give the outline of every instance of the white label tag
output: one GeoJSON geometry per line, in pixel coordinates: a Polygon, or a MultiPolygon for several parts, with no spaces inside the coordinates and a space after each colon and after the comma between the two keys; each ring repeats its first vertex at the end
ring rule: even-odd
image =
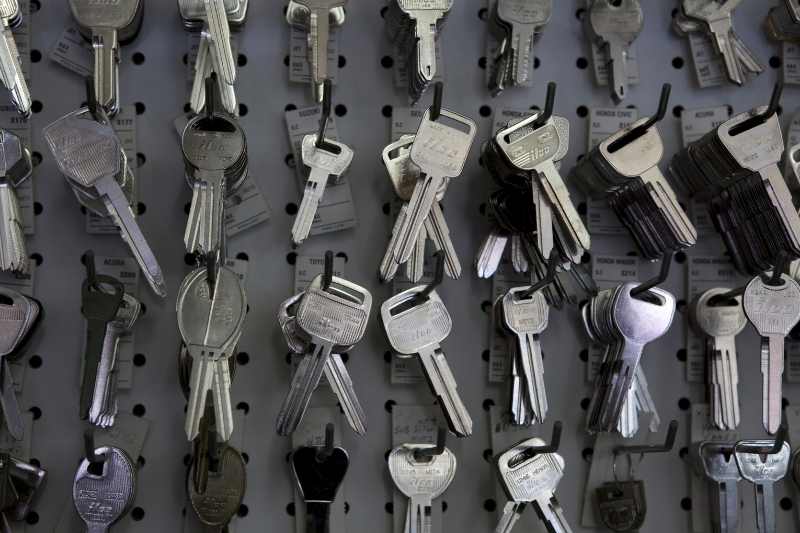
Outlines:
{"type": "MultiPolygon", "coordinates": [[[[127,163],[131,169],[134,179],[133,196],[130,203],[135,214],[137,210],[139,183],[141,176],[138,167],[136,123],[136,113],[134,105],[126,105],[120,107],[118,114],[111,120],[127,159],[127,163]]],[[[117,235],[121,232],[110,216],[101,216],[91,212],[87,212],[85,221],[87,234],[117,235]]]]}
{"type": "MultiPolygon", "coordinates": [[[[592,277],[595,281],[599,290],[610,289],[626,282],[636,282],[639,278],[639,257],[592,255],[592,277]]],[[[605,351],[605,346],[589,342],[586,347],[588,354],[587,363],[585,369],[585,378],[587,382],[594,382],[596,376],[602,362],[605,351]]]]}
{"type": "MultiPolygon", "coordinates": [[[[308,33],[304,30],[292,27],[290,31],[290,53],[289,76],[290,82],[307,84],[311,84],[311,74],[310,65],[308,59],[308,33]]],[[[338,57],[339,59],[339,28],[330,28],[329,32],[328,49],[328,76],[336,86],[339,69],[338,57]]]]}
{"type": "Polygon", "coordinates": [[[50,50],[49,59],[84,78],[93,75],[94,65],[94,53],[91,44],[83,38],[77,28],[73,27],[67,27],[50,50]]]}
{"type": "MultiPolygon", "coordinates": [[[[315,215],[314,222],[310,232],[310,236],[320,235],[352,228],[357,226],[357,218],[353,202],[351,189],[348,178],[344,175],[338,183],[328,183],[315,215]]],[[[285,117],[289,139],[294,159],[299,191],[302,197],[306,182],[307,171],[303,164],[301,150],[303,137],[308,134],[317,134],[321,112],[320,106],[313,106],[286,112],[285,117]]],[[[335,118],[331,117],[328,124],[326,137],[332,140],[338,140],[338,135],[335,118]]]]}
{"type": "MultiPolygon", "coordinates": [[[[338,406],[329,406],[327,407],[312,407],[307,410],[301,423],[291,437],[293,449],[304,446],[324,446],[326,425],[330,423],[334,424],[334,446],[341,446],[341,435],[344,429],[340,412],[338,406]]],[[[331,507],[330,516],[330,533],[345,533],[347,529],[347,516],[345,512],[345,507],[347,500],[348,477],[346,476],[339,489],[335,500],[331,507]]],[[[306,513],[304,500],[296,487],[294,492],[295,508],[295,533],[313,533],[306,531],[306,513]]]]}
{"type": "MultiPolygon", "coordinates": [[[[639,118],[638,109],[592,108],[589,113],[588,144],[588,152],[614,133],[629,126],[639,118]]],[[[587,225],[590,232],[597,235],[615,235],[628,236],[628,231],[608,205],[606,199],[595,199],[587,198],[587,225]]]]}
{"type": "MultiPolygon", "coordinates": [[[[296,259],[294,267],[294,285],[293,294],[298,294],[306,290],[313,280],[319,275],[323,274],[325,262],[324,255],[298,255],[296,259]]],[[[334,255],[333,264],[333,275],[342,278],[345,276],[345,267],[346,263],[343,256],[334,255]]]]}
{"type": "Polygon", "coordinates": [[[235,193],[226,196],[225,203],[225,229],[227,237],[232,237],[246,230],[256,226],[269,220],[271,216],[271,210],[266,199],[262,194],[253,176],[249,175],[235,193]]]}
{"type": "MultiPolygon", "coordinates": [[[[435,444],[439,427],[446,425],[441,414],[441,410],[436,406],[410,405],[395,405],[392,409],[392,448],[405,444],[435,444]]],[[[393,533],[403,533],[405,529],[405,523],[408,498],[394,487],[393,494],[393,533]]],[[[434,501],[432,506],[431,525],[431,533],[442,533],[442,510],[440,501],[434,501]]]]}
{"type": "Polygon", "coordinates": [[[718,86],[727,83],[727,77],[723,60],[719,54],[717,54],[713,44],[707,35],[700,32],[689,32],[688,38],[695,71],[698,82],[700,88],[705,88],[718,86]]]}
{"type": "MultiPolygon", "coordinates": [[[[490,352],[489,361],[489,373],[488,378],[490,383],[502,383],[508,380],[510,371],[508,342],[516,342],[512,336],[505,337],[497,332],[494,322],[494,314],[490,312],[489,325],[490,352]]],[[[526,285],[530,283],[530,278],[528,274],[516,272],[510,261],[504,259],[492,279],[492,287],[491,302],[493,306],[497,299],[512,288],[526,285]]]]}
{"type": "Polygon", "coordinates": [[[391,126],[391,138],[392,142],[399,140],[404,135],[415,135],[418,130],[421,120],[426,110],[425,108],[409,107],[393,107],[391,126]]]}
{"type": "MultiPolygon", "coordinates": [[[[745,279],[737,273],[730,258],[722,256],[690,256],[688,261],[687,280],[687,300],[690,306],[696,296],[712,288],[723,287],[734,289],[746,283],[745,279]]],[[[696,335],[691,327],[686,327],[686,380],[691,383],[705,383],[706,366],[705,339],[696,335]]]]}
{"type": "Polygon", "coordinates": [[[782,44],[783,52],[782,69],[783,67],[783,79],[786,84],[795,85],[800,84],[800,43],[784,41],[782,44]]]}

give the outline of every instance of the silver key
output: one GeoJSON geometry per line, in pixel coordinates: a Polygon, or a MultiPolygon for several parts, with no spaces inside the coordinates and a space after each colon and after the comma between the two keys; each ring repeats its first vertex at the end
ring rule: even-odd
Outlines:
{"type": "Polygon", "coordinates": [[[115,447],[100,447],[95,450],[95,455],[104,456],[102,475],[91,474],[89,461],[84,459],[81,463],[74,479],[72,494],[75,509],[86,525],[86,533],[105,533],[128,512],[134,501],[136,490],[136,469],[123,450],[115,447]]]}
{"type": "Polygon", "coordinates": [[[702,442],[699,447],[699,456],[706,475],[711,481],[709,498],[712,509],[711,519],[715,529],[719,533],[736,533],[739,529],[739,509],[740,505],[738,489],[738,483],[742,478],[734,455],[726,454],[719,445],[711,442],[702,442]]]}
{"type": "Polygon", "coordinates": [[[3,84],[10,92],[12,101],[20,114],[26,118],[30,116],[32,101],[29,89],[21,66],[19,54],[12,30],[12,22],[22,19],[18,0],[3,0],[0,4],[0,75],[3,84]]]}
{"type": "Polygon", "coordinates": [[[30,151],[23,146],[19,137],[8,130],[0,130],[0,146],[3,150],[0,154],[0,270],[26,272],[28,267],[28,257],[25,242],[23,221],[15,189],[31,176],[33,168],[30,151]]]}
{"type": "Polygon", "coordinates": [[[166,297],[166,287],[162,271],[135,219],[127,198],[114,177],[123,170],[120,155],[120,142],[111,125],[95,122],[87,108],[82,108],[63,117],[45,128],[44,135],[60,169],[70,182],[93,191],[102,199],[109,214],[120,229],[123,240],[127,243],[154,292],[162,297],[166,297]]]}
{"type": "Polygon", "coordinates": [[[428,239],[428,235],[425,226],[423,226],[418,233],[416,242],[411,256],[406,264],[406,276],[412,283],[416,283],[420,281],[424,275],[425,257],[426,244],[428,239]]]}
{"type": "Polygon", "coordinates": [[[327,143],[333,144],[342,150],[338,155],[316,146],[317,134],[309,134],[304,137],[302,144],[302,154],[303,164],[310,169],[303,196],[292,230],[292,239],[295,244],[300,244],[308,237],[320,202],[322,198],[329,179],[342,177],[351,164],[354,153],[347,145],[326,139],[327,143]]]}
{"type": "Polygon", "coordinates": [[[432,392],[439,401],[452,432],[460,437],[466,437],[472,434],[472,420],[458,393],[456,381],[439,344],[451,334],[452,320],[441,299],[435,291],[430,292],[424,301],[418,301],[419,294],[427,290],[423,285],[409,289],[387,300],[381,307],[381,315],[382,323],[390,344],[395,351],[402,355],[418,357],[432,392]]]}
{"type": "Polygon", "coordinates": [[[454,0],[434,0],[426,2],[419,2],[415,0],[396,0],[397,4],[402,12],[406,14],[411,20],[414,28],[414,35],[416,46],[413,54],[416,71],[410,75],[418,75],[422,84],[428,84],[433,80],[437,72],[436,57],[436,38],[439,20],[443,18],[452,7],[454,0]]]}
{"type": "Polygon", "coordinates": [[[778,285],[769,285],[758,275],[748,283],[743,298],[744,312],[761,337],[761,369],[763,377],[763,424],[768,433],[775,434],[781,422],[782,404],[782,383],[784,367],[784,347],[785,338],[800,319],[800,285],[786,274],[780,276],[783,282],[778,285]]]}
{"type": "Polygon", "coordinates": [[[494,275],[498,268],[502,260],[502,255],[510,238],[497,228],[494,228],[485,238],[478,251],[475,261],[475,267],[479,278],[488,278],[494,275]]]}
{"type": "Polygon", "coordinates": [[[509,44],[512,61],[511,70],[513,78],[515,84],[520,85],[527,83],[533,64],[533,54],[532,49],[538,32],[549,23],[552,15],[552,0],[535,0],[531,1],[507,0],[501,0],[496,3],[497,17],[510,28],[509,44]]]}
{"type": "Polygon", "coordinates": [[[316,102],[323,102],[323,83],[329,78],[328,69],[328,45],[330,28],[329,19],[331,11],[338,8],[344,9],[348,0],[293,0],[298,4],[309,11],[309,23],[308,50],[313,92],[316,102]]]}
{"type": "Polygon", "coordinates": [[[230,39],[230,29],[227,15],[224,0],[203,0],[205,9],[205,16],[208,26],[208,32],[210,36],[211,45],[216,51],[214,65],[215,63],[215,70],[220,78],[228,85],[233,85],[236,80],[236,60],[233,56],[230,39]]]}
{"type": "Polygon", "coordinates": [[[727,74],[730,81],[738,85],[742,85],[743,80],[739,62],[730,37],[732,27],[731,14],[743,0],[728,0],[722,3],[715,0],[683,0],[683,10],[686,15],[706,23],[713,40],[716,49],[723,57],[727,74]]]}
{"type": "Polygon", "coordinates": [[[441,205],[439,201],[436,201],[432,204],[430,213],[425,222],[423,227],[426,232],[428,237],[433,243],[437,251],[441,251],[444,256],[444,264],[445,274],[452,279],[459,279],[462,271],[462,267],[453,243],[450,237],[450,230],[445,218],[441,205]]]}
{"type": "Polygon", "coordinates": [[[745,452],[743,448],[753,446],[768,449],[772,448],[774,441],[766,440],[755,440],[753,441],[741,441],[736,444],[735,449],[736,463],[743,478],[754,484],[757,529],[758,533],[776,533],[774,484],[782,480],[787,475],[792,450],[786,441],[778,454],[764,454],[745,452]]]}
{"type": "Polygon", "coordinates": [[[412,444],[404,444],[392,450],[387,461],[390,474],[398,490],[409,498],[405,528],[405,533],[431,533],[431,509],[433,500],[441,496],[447,489],[454,479],[457,466],[456,456],[446,447],[440,455],[435,455],[428,460],[417,460],[414,455],[421,450],[434,447],[430,445],[412,444]]]}
{"type": "Polygon", "coordinates": [[[594,0],[589,10],[589,24],[599,44],[608,51],[609,81],[612,98],[617,105],[627,97],[628,78],[627,69],[627,61],[628,49],[638,36],[643,27],[643,13],[639,0],[594,0]]]}

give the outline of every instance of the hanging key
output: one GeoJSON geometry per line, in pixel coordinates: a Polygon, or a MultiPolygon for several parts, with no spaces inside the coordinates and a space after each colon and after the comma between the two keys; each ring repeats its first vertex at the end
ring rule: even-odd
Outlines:
{"type": "Polygon", "coordinates": [[[782,480],[788,472],[791,450],[789,444],[785,442],[778,453],[757,453],[746,450],[751,447],[769,450],[774,446],[774,441],[766,440],[748,440],[738,442],[735,447],[735,460],[742,477],[754,484],[757,529],[758,533],[776,533],[775,502],[774,484],[782,480]]]}
{"type": "Polygon", "coordinates": [[[76,511],[86,525],[86,533],[105,533],[131,509],[136,493],[136,468],[123,450],[115,447],[100,447],[95,450],[95,454],[103,459],[99,466],[99,472],[95,473],[92,463],[84,459],[79,467],[74,480],[72,495],[76,511]]]}
{"type": "Polygon", "coordinates": [[[13,30],[22,23],[22,14],[18,0],[6,0],[0,3],[0,76],[3,84],[9,91],[13,102],[18,112],[24,117],[28,118],[31,113],[32,98],[23,72],[13,30]]]}
{"type": "Polygon", "coordinates": [[[349,457],[346,451],[340,447],[334,447],[328,451],[321,447],[309,447],[298,448],[291,456],[292,469],[297,485],[306,505],[306,517],[305,532],[310,533],[329,533],[329,526],[331,506],[335,500],[338,490],[346,475],[349,465],[349,457]]]}
{"type": "Polygon", "coordinates": [[[600,47],[607,54],[609,77],[609,84],[612,98],[616,104],[620,104],[627,96],[628,82],[627,61],[629,48],[636,39],[643,29],[643,12],[639,0],[594,0],[589,9],[588,18],[590,27],[600,47]]]}

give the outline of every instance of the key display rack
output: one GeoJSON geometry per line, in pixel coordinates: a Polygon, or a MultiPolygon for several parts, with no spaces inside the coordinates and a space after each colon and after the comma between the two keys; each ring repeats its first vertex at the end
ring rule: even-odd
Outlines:
{"type": "MultiPolygon", "coordinates": [[[[286,122],[316,124],[318,114],[301,112],[312,105],[309,84],[289,81],[302,74],[304,54],[284,18],[284,2],[250,1],[247,26],[237,35],[239,119],[248,137],[250,187],[237,198],[241,207],[228,222],[228,255],[245,279],[249,307],[231,393],[236,408],[234,442],[247,460],[247,493],[230,531],[305,531],[302,500],[297,497],[288,454],[295,446],[323,439],[326,422],[336,423],[335,439],[350,453],[351,466],[333,509],[332,532],[402,531],[406,499],[395,492],[386,464],[390,449],[405,441],[436,441],[439,411],[414,365],[393,357],[380,326],[378,308],[402,283],[379,284],[376,273],[394,221],[393,193],[379,156],[394,132],[412,131],[406,89],[396,79],[399,62],[385,35],[381,1],[349,1],[345,26],[334,37],[334,133],[356,151],[341,206],[326,207],[330,232],[313,236],[296,248],[289,235],[301,194],[286,122]],[[366,436],[358,437],[347,427],[329,393],[317,393],[300,432],[289,438],[276,435],[275,420],[291,376],[293,362],[275,319],[278,305],[318,272],[327,249],[336,253],[335,270],[370,290],[375,301],[367,334],[345,359],[368,419],[366,436]],[[346,216],[351,199],[356,218],[346,216]]],[[[491,302],[509,279],[478,280],[471,262],[489,226],[485,202],[494,185],[479,160],[480,149],[506,111],[543,107],[548,81],[558,83],[554,112],[570,120],[570,150],[562,165],[563,176],[589,148],[587,143],[615,107],[606,88],[597,86],[583,24],[584,0],[556,1],[551,21],[536,45],[531,87],[512,87],[493,99],[487,88],[487,5],[481,0],[456,0],[439,40],[445,107],[475,119],[479,130],[463,175],[452,182],[443,207],[465,272],[457,282],[446,278],[437,290],[453,316],[453,333],[442,344],[475,425],[471,438],[446,441],[459,461],[455,481],[434,504],[433,531],[494,531],[506,499],[497,482],[493,456],[534,435],[548,442],[558,421],[565,474],[556,492],[573,532],[599,530],[585,487],[611,480],[611,449],[623,441],[591,436],[585,432],[586,410],[592,393],[591,368],[601,355],[592,348],[575,305],[551,310],[549,326],[542,336],[549,408],[545,424],[507,432],[498,424],[509,386],[496,378],[505,366],[491,343],[491,302]]],[[[175,122],[187,111],[194,40],[183,29],[175,0],[146,0],[142,32],[121,50],[120,85],[122,112],[116,126],[128,129],[125,146],[138,179],[138,219],[164,271],[169,296],[157,299],[140,275],[131,282],[146,309],[122,360],[125,378],[116,428],[96,437],[135,451],[139,482],[133,510],[112,528],[116,531],[198,531],[186,498],[186,472],[191,448],[183,432],[185,400],[178,383],[175,294],[190,266],[182,241],[190,200],[175,122]]],[[[44,306],[45,318],[22,363],[13,367],[28,431],[14,452],[46,468],[48,480],[28,518],[14,527],[28,531],[83,532],[72,505],[72,483],[79,460],[84,456],[83,425],[78,416],[80,362],[86,330],[80,309],[84,251],[93,249],[100,269],[118,275],[139,271],[118,235],[99,235],[99,224],[80,210],[44,142],[42,128],[86,101],[84,81],[68,63],[87,57],[66,1],[30,0],[27,50],[21,46],[34,100],[29,139],[35,162],[28,248],[35,265],[32,280],[3,279],[32,291],[44,306]]],[[[697,245],[675,256],[665,284],[678,300],[678,312],[669,333],[647,348],[642,362],[663,424],[657,433],[644,427],[626,445],[661,444],[676,420],[675,445],[668,452],[647,456],[635,470],[646,488],[648,515],[643,532],[711,531],[706,482],[693,473],[688,451],[693,438],[708,434],[702,353],[697,340],[687,336],[687,305],[694,290],[741,283],[724,258],[724,246],[709,224],[693,218],[701,231],[697,245]]],[[[643,0],[644,29],[633,46],[639,75],[618,110],[654,114],[663,83],[673,85],[668,114],[659,126],[665,145],[662,171],[686,138],[710,128],[711,108],[726,107],[736,113],[767,103],[777,78],[787,79],[779,119],[788,132],[799,103],[793,46],[769,41],[762,26],[773,1],[745,1],[735,12],[735,29],[765,65],[764,73],[741,86],[699,87],[690,44],[670,29],[677,1],[643,0]]],[[[603,218],[609,213],[573,190],[573,197],[593,236],[586,260],[600,286],[656,276],[661,265],[641,260],[629,235],[603,218]]],[[[736,437],[763,438],[759,339],[750,326],[737,338],[740,372],[741,422],[736,437]]],[[[789,342],[784,393],[790,440],[800,445],[800,351],[789,342]]],[[[800,528],[800,493],[788,477],[774,487],[777,531],[787,533],[800,528]]],[[[753,486],[739,482],[740,531],[756,531],[753,486]]],[[[530,508],[515,530],[545,531],[530,508]]],[[[3,109],[5,127],[21,127],[10,106],[3,109]]],[[[707,83],[714,63],[697,64],[707,83]]],[[[433,96],[429,89],[418,106],[424,111],[433,96]]]]}

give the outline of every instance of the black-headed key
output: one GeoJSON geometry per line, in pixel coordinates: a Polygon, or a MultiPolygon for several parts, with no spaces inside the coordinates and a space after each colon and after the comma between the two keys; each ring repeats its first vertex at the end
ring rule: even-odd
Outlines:
{"type": "Polygon", "coordinates": [[[330,509],[349,466],[349,457],[346,451],[340,447],[334,447],[328,455],[321,447],[301,447],[294,452],[292,458],[292,466],[294,475],[306,505],[306,533],[329,533],[330,509]]]}

